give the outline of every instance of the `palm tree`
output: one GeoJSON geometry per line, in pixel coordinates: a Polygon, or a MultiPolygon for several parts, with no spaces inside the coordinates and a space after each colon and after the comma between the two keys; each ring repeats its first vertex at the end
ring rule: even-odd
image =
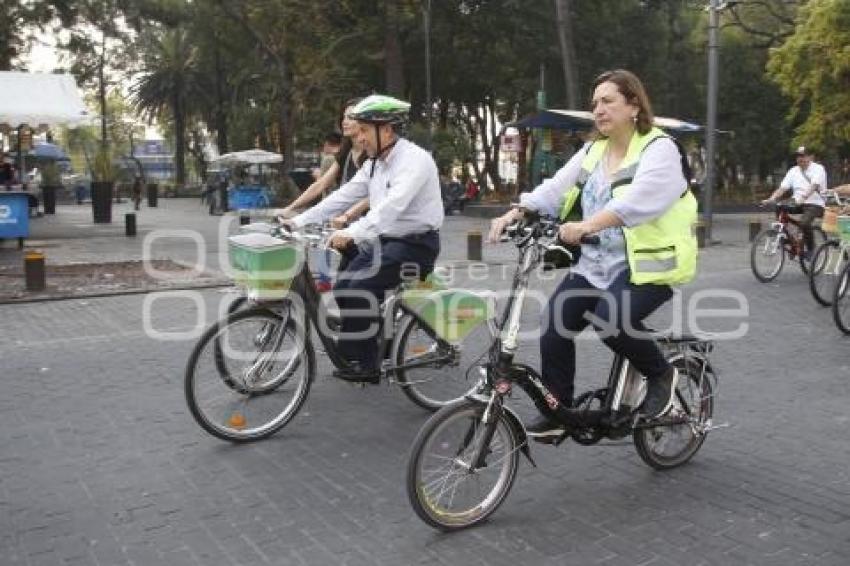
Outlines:
{"type": "Polygon", "coordinates": [[[197,50],[190,42],[186,31],[182,29],[160,29],[154,28],[142,37],[142,68],[141,75],[135,82],[130,90],[131,101],[136,110],[149,121],[170,117],[174,123],[175,181],[178,186],[185,184],[185,153],[186,123],[196,109],[190,102],[204,96],[197,67],[197,50]]]}

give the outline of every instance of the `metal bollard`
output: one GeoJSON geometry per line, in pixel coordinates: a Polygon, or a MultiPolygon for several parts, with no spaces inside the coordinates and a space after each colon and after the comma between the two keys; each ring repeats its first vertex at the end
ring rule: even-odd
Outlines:
{"type": "Polygon", "coordinates": [[[482,261],[482,233],[479,231],[470,231],[467,236],[468,251],[467,255],[469,260],[478,261],[482,261]]]}
{"type": "Polygon", "coordinates": [[[239,219],[240,225],[246,225],[250,223],[250,217],[246,215],[240,215],[239,219]]]}
{"type": "Polygon", "coordinates": [[[705,248],[706,244],[706,222],[703,220],[699,220],[696,225],[696,236],[699,249],[705,248]]]}
{"type": "Polygon", "coordinates": [[[752,242],[755,238],[762,230],[762,224],[761,219],[756,217],[752,217],[749,221],[749,241],[752,242]]]}
{"type": "Polygon", "coordinates": [[[133,213],[126,213],[125,216],[125,236],[130,237],[136,236],[136,215],[133,213]]]}
{"type": "Polygon", "coordinates": [[[42,291],[46,288],[45,257],[41,252],[33,251],[25,253],[24,261],[25,283],[27,291],[42,291]]]}

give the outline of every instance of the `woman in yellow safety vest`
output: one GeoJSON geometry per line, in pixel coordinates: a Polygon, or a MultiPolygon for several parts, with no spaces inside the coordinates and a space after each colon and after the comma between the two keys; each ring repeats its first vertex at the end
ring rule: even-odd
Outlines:
{"type": "MultiPolygon", "coordinates": [[[[642,321],[672,296],[671,286],[685,283],[695,276],[697,249],[693,228],[696,221],[696,201],[688,188],[683,158],[676,142],[654,127],[651,103],[639,78],[627,70],[614,70],[603,73],[594,81],[591,104],[597,139],[586,144],[554,176],[521,197],[519,205],[492,222],[489,239],[495,242],[505,227],[529,211],[562,217],[559,237],[565,244],[578,245],[583,235],[598,234],[599,245],[581,245],[581,257],[550,298],[542,315],[540,347],[542,381],[563,405],[572,405],[575,368],[575,336],[591,323],[609,349],[626,357],[648,380],[648,391],[641,410],[648,417],[660,416],[670,409],[678,376],[652,339],[645,335],[642,321]]],[[[565,432],[562,424],[542,415],[526,429],[534,437],[559,436],[565,432]]]]}

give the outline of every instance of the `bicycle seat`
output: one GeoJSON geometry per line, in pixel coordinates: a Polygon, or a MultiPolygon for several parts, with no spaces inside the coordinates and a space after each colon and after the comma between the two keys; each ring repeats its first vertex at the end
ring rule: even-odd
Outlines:
{"type": "Polygon", "coordinates": [[[784,211],[790,214],[799,214],[803,213],[803,209],[802,205],[794,203],[789,204],[776,204],[776,210],[779,211],[785,210],[784,211]]]}

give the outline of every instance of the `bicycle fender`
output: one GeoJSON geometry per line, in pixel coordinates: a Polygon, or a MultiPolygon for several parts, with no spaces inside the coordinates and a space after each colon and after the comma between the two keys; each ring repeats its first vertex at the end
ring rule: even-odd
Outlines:
{"type": "MultiPolygon", "coordinates": [[[[520,450],[533,467],[537,467],[536,463],[533,459],[530,452],[530,448],[527,435],[524,426],[519,418],[513,410],[506,406],[502,405],[501,409],[507,423],[512,428],[518,439],[520,450]]],[[[478,394],[466,395],[466,400],[485,406],[489,403],[489,397],[478,394]]]]}
{"type": "Polygon", "coordinates": [[[512,409],[503,406],[502,409],[505,416],[508,422],[516,434],[520,443],[520,450],[532,466],[536,468],[537,466],[531,455],[528,439],[524,426],[516,414],[512,409]]]}

